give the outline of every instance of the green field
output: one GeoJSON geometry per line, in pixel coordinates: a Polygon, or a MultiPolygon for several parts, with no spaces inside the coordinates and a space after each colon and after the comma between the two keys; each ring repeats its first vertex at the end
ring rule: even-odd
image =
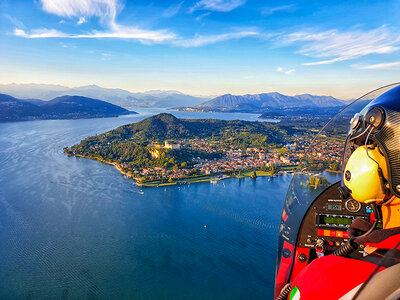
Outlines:
{"type": "MultiPolygon", "coordinates": [[[[272,172],[268,171],[263,171],[257,170],[256,172],[256,176],[272,176],[273,174],[272,172]]],[[[252,171],[247,171],[243,173],[242,174],[237,176],[239,178],[250,177],[254,174],[254,170],[250,170],[252,171]]]]}

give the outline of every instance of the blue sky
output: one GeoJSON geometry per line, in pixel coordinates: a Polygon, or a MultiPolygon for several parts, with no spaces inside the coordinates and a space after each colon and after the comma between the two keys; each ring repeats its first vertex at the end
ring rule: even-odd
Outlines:
{"type": "Polygon", "coordinates": [[[134,1],[100,0],[2,0],[0,4],[0,83],[42,83],[72,86],[95,84],[105,87],[120,88],[135,91],[158,89],[176,90],[197,95],[213,95],[227,93],[239,94],[277,91],[287,94],[311,93],[316,94],[327,94],[344,98],[354,97],[385,84],[400,81],[400,1],[285,1],[225,0],[134,1]]]}

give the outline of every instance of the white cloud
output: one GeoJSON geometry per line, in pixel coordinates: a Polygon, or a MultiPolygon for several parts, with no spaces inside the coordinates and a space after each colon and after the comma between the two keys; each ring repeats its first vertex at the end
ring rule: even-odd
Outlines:
{"type": "Polygon", "coordinates": [[[117,0],[40,0],[42,5],[42,9],[48,13],[67,18],[79,17],[89,17],[96,16],[106,23],[110,23],[114,22],[117,15],[120,7],[117,0]]]}
{"type": "Polygon", "coordinates": [[[78,25],[80,25],[87,22],[86,18],[84,17],[80,17],[78,21],[77,22],[78,25]]]}
{"type": "Polygon", "coordinates": [[[135,28],[119,26],[117,30],[104,32],[95,31],[84,34],[68,34],[52,29],[41,29],[33,30],[29,33],[28,33],[21,29],[14,29],[14,35],[21,37],[33,39],[42,38],[67,38],[71,39],[86,38],[107,38],[130,39],[138,40],[144,44],[159,43],[169,43],[175,46],[186,47],[198,47],[229,40],[245,38],[246,37],[254,37],[259,36],[259,33],[255,31],[250,31],[236,32],[217,35],[197,35],[191,39],[185,39],[179,38],[173,33],[161,30],[159,31],[147,31],[135,28]]]}
{"type": "Polygon", "coordinates": [[[196,10],[208,10],[222,12],[228,12],[233,10],[242,5],[247,1],[245,0],[202,0],[198,2],[188,11],[191,13],[196,10]]]}
{"type": "Polygon", "coordinates": [[[177,4],[169,7],[163,12],[163,17],[165,18],[169,18],[173,17],[177,14],[178,14],[181,9],[182,5],[183,5],[184,1],[182,1],[177,4]]]}
{"type": "Polygon", "coordinates": [[[14,35],[19,37],[30,38],[59,38],[68,37],[67,35],[59,31],[52,29],[38,29],[32,30],[29,34],[24,31],[25,30],[19,29],[14,29],[14,35]]]}
{"type": "Polygon", "coordinates": [[[16,17],[13,17],[7,14],[3,14],[3,16],[9,20],[13,25],[14,23],[14,26],[22,28],[25,27],[23,23],[15,18],[16,17]]]}
{"type": "Polygon", "coordinates": [[[78,48],[76,46],[72,45],[68,45],[62,42],[60,44],[61,47],[66,48],[78,48]]]}
{"type": "Polygon", "coordinates": [[[352,65],[352,67],[360,69],[370,69],[374,70],[379,69],[383,69],[387,70],[392,69],[400,69],[400,62],[392,62],[388,63],[383,63],[367,65],[352,65]]]}
{"type": "Polygon", "coordinates": [[[291,4],[289,5],[285,5],[273,7],[266,7],[261,10],[262,15],[267,16],[271,15],[277,12],[292,12],[295,10],[296,6],[295,4],[291,4]]]}
{"type": "Polygon", "coordinates": [[[339,57],[338,58],[334,58],[334,59],[318,61],[309,63],[304,63],[301,65],[306,66],[323,65],[327,64],[331,64],[335,62],[346,60],[348,58],[339,57]]]}
{"type": "Polygon", "coordinates": [[[290,75],[294,73],[295,71],[295,69],[285,70],[281,67],[277,67],[276,71],[282,73],[286,75],[290,75]]]}
{"type": "Polygon", "coordinates": [[[26,38],[69,38],[73,39],[82,38],[108,38],[131,39],[140,40],[141,42],[148,43],[159,43],[164,42],[168,40],[175,39],[175,34],[160,30],[161,31],[148,31],[130,27],[124,27],[118,26],[117,30],[111,31],[94,31],[89,33],[83,34],[69,34],[65,33],[52,29],[43,29],[33,30],[29,33],[27,33],[23,30],[19,29],[14,29],[14,35],[26,38]]]}
{"type": "Polygon", "coordinates": [[[52,29],[34,29],[29,32],[18,28],[13,31],[16,36],[27,38],[108,38],[131,39],[138,40],[143,43],[157,43],[176,38],[175,34],[165,30],[145,30],[137,27],[120,25],[115,21],[120,7],[117,0],[41,0],[43,11],[67,18],[79,18],[78,24],[86,23],[86,17],[90,17],[95,16],[99,17],[102,23],[106,29],[102,31],[96,31],[74,34],[67,33],[52,29]]]}
{"type": "Polygon", "coordinates": [[[251,37],[258,36],[259,33],[255,31],[245,31],[241,32],[238,32],[230,33],[215,35],[206,35],[208,36],[196,35],[194,38],[190,39],[176,39],[178,40],[172,42],[173,45],[185,47],[197,47],[212,44],[223,41],[248,37],[251,37]]]}
{"type": "Polygon", "coordinates": [[[319,58],[328,58],[320,61],[302,64],[309,66],[313,65],[330,64],[335,62],[358,58],[372,54],[385,54],[392,53],[400,49],[399,45],[400,41],[399,36],[389,31],[384,25],[380,27],[369,31],[356,30],[343,32],[336,30],[331,30],[319,32],[311,31],[305,31],[288,34],[279,38],[279,42],[284,45],[293,44],[300,44],[300,48],[299,53],[310,57],[319,58]]]}
{"type": "Polygon", "coordinates": [[[108,53],[101,53],[101,60],[107,60],[111,59],[112,55],[108,53]]]}
{"type": "Polygon", "coordinates": [[[207,12],[205,13],[204,13],[200,15],[195,18],[196,21],[200,21],[207,16],[211,14],[211,12],[207,12]]]}
{"type": "MultiPolygon", "coordinates": [[[[35,39],[42,38],[65,38],[69,39],[90,38],[129,39],[136,40],[144,44],[163,43],[167,43],[175,46],[186,47],[197,47],[212,44],[223,41],[242,38],[252,36],[260,36],[259,33],[253,30],[244,30],[236,32],[216,35],[197,35],[191,39],[178,38],[176,34],[167,30],[145,30],[138,27],[121,25],[116,21],[119,5],[117,0],[40,0],[42,4],[42,8],[47,12],[65,18],[79,18],[78,24],[86,23],[86,18],[96,16],[100,18],[104,26],[104,30],[94,30],[89,32],[75,33],[67,33],[52,29],[43,28],[30,30],[25,30],[18,28],[14,28],[14,35],[25,38],[35,39]]],[[[197,3],[207,9],[226,11],[233,9],[246,1],[244,0],[203,0],[197,3]]],[[[185,1],[182,1],[168,11],[166,16],[172,16],[178,12],[185,1]]]]}

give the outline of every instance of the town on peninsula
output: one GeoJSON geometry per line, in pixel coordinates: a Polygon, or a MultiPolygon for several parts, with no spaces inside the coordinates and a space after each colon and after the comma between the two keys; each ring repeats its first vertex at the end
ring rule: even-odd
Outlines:
{"type": "MultiPolygon", "coordinates": [[[[163,113],[148,118],[139,122],[122,126],[108,132],[84,139],[80,143],[64,149],[66,155],[93,159],[115,166],[123,175],[134,180],[137,185],[150,187],[155,186],[162,186],[209,181],[213,183],[219,180],[231,177],[242,177],[273,176],[284,173],[290,173],[306,160],[305,151],[311,143],[310,135],[315,135],[315,128],[307,119],[303,122],[296,121],[294,125],[289,122],[279,123],[234,120],[230,121],[210,119],[179,119],[169,113],[163,113]]],[[[340,159],[340,143],[336,143],[334,139],[327,139],[314,148],[312,163],[321,168],[334,172],[338,171],[340,159]]]]}

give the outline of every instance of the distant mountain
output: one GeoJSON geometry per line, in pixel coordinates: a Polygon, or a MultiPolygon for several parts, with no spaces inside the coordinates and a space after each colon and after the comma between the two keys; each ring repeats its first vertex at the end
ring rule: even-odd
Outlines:
{"type": "Polygon", "coordinates": [[[25,102],[26,102],[40,106],[41,105],[45,103],[45,101],[37,99],[19,99],[21,100],[25,102]]]}
{"type": "Polygon", "coordinates": [[[159,107],[163,108],[185,106],[195,106],[209,99],[204,97],[197,97],[181,93],[177,91],[162,91],[158,90],[139,93],[133,93],[126,90],[120,89],[103,88],[96,85],[92,85],[70,88],[64,86],[58,85],[32,84],[8,84],[6,85],[0,85],[0,92],[11,95],[17,98],[33,98],[47,101],[56,97],[67,95],[76,95],[98,99],[129,109],[137,107],[159,107]]]}
{"type": "MultiPolygon", "coordinates": [[[[346,101],[338,99],[331,96],[320,96],[308,94],[300,94],[302,95],[297,95],[292,97],[294,98],[304,102],[304,107],[310,106],[319,107],[331,107],[344,106],[346,101]],[[312,105],[306,105],[310,103],[314,104],[312,105]]],[[[298,108],[301,105],[297,105],[298,108]]]]}
{"type": "Polygon", "coordinates": [[[20,100],[8,95],[0,94],[0,121],[14,121],[23,120],[36,119],[41,118],[43,114],[43,110],[39,107],[31,103],[20,100]]]}
{"type": "Polygon", "coordinates": [[[91,117],[99,117],[116,116],[120,115],[129,114],[130,112],[123,108],[107,102],[100,100],[79,96],[71,96],[67,95],[65,96],[61,96],[47,102],[43,102],[40,106],[45,110],[47,114],[52,115],[56,117],[59,116],[63,118],[68,117],[75,118],[76,115],[80,118],[91,117]]]}
{"type": "Polygon", "coordinates": [[[193,106],[202,103],[210,98],[197,97],[189,95],[174,91],[150,91],[143,93],[135,93],[133,97],[127,99],[136,101],[138,106],[157,107],[168,108],[184,106],[193,106]]]}
{"type": "Polygon", "coordinates": [[[312,108],[319,107],[323,108],[332,107],[341,107],[345,105],[343,101],[330,96],[318,96],[307,94],[293,96],[289,96],[274,92],[272,93],[266,93],[250,95],[234,95],[228,94],[220,96],[205,102],[192,108],[187,108],[183,110],[211,111],[232,112],[240,112],[263,113],[272,110],[281,110],[293,108],[312,108]]]}
{"type": "Polygon", "coordinates": [[[286,109],[299,108],[317,108],[342,107],[345,105],[343,101],[330,96],[317,96],[306,94],[294,96],[288,96],[275,92],[273,93],[267,93],[251,95],[246,95],[240,96],[228,94],[220,96],[193,107],[180,108],[179,110],[196,111],[236,112],[263,113],[270,111],[281,111],[286,109]]]}
{"type": "Polygon", "coordinates": [[[58,97],[50,101],[42,101],[33,99],[23,100],[4,94],[0,94],[0,121],[18,121],[44,119],[70,119],[87,118],[108,117],[112,117],[120,115],[135,113],[120,107],[100,100],[78,96],[66,96],[58,97]]]}
{"type": "Polygon", "coordinates": [[[0,84],[0,93],[7,94],[19,99],[27,99],[31,98],[32,99],[49,100],[62,95],[69,94],[63,92],[69,88],[61,85],[39,84],[18,84],[12,83],[14,84],[0,84]]]}

